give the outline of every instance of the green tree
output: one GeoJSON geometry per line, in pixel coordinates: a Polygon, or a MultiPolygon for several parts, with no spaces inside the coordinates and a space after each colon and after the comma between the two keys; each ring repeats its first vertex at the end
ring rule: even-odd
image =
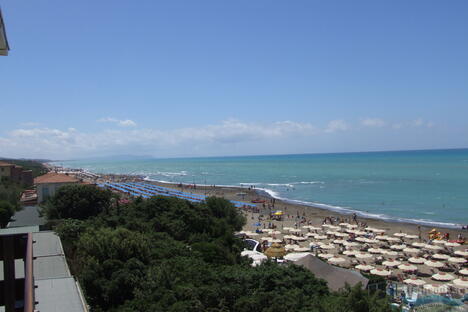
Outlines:
{"type": "Polygon", "coordinates": [[[95,216],[104,211],[107,211],[111,205],[112,192],[100,189],[92,185],[70,184],[71,185],[66,185],[57,190],[56,194],[46,202],[42,212],[46,215],[47,219],[51,220],[56,219],[67,219],[67,218],[83,220],[95,216]]]}
{"type": "Polygon", "coordinates": [[[14,213],[15,209],[15,207],[9,202],[4,200],[0,200],[0,227],[4,229],[9,222],[14,213]]]}

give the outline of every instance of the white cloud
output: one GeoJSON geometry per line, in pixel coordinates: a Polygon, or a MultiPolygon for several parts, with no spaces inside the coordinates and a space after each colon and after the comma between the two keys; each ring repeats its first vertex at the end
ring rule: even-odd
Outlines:
{"type": "Polygon", "coordinates": [[[411,122],[410,121],[410,125],[414,127],[425,127],[430,128],[434,127],[435,124],[433,122],[429,121],[425,121],[425,120],[421,118],[418,118],[411,122]]]}
{"type": "Polygon", "coordinates": [[[109,117],[105,117],[107,118],[102,118],[97,121],[99,122],[103,122],[114,123],[120,126],[125,127],[135,127],[137,124],[132,120],[127,119],[125,120],[120,120],[115,118],[109,117]]]}
{"type": "Polygon", "coordinates": [[[349,127],[347,123],[343,120],[333,120],[331,121],[330,121],[324,131],[327,133],[333,133],[339,131],[345,131],[349,129],[349,127]]]}
{"type": "Polygon", "coordinates": [[[361,121],[361,125],[368,127],[382,127],[386,126],[386,122],[383,120],[379,118],[366,118],[361,121]]]}

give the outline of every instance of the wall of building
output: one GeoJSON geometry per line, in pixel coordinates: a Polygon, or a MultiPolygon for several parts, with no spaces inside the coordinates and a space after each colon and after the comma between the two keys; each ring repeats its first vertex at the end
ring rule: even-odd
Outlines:
{"type": "Polygon", "coordinates": [[[11,173],[11,166],[1,166],[0,169],[0,177],[10,177],[11,173]]]}
{"type": "Polygon", "coordinates": [[[54,196],[57,190],[61,187],[68,184],[73,184],[71,183],[40,183],[42,184],[37,184],[37,189],[38,203],[42,203],[44,201],[49,197],[50,197],[54,196]]]}

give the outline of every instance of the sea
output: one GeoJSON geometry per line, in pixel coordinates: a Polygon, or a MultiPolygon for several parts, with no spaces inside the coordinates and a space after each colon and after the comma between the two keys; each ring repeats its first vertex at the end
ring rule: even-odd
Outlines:
{"type": "Polygon", "coordinates": [[[143,176],[148,180],[178,183],[190,183],[222,186],[253,187],[276,198],[300,204],[315,206],[344,213],[356,213],[361,216],[393,221],[401,221],[427,225],[457,228],[468,223],[468,149],[452,149],[447,150],[398,151],[382,152],[284,155],[189,158],[120,160],[112,159],[78,160],[56,162],[55,165],[84,169],[94,173],[134,174],[143,176]]]}

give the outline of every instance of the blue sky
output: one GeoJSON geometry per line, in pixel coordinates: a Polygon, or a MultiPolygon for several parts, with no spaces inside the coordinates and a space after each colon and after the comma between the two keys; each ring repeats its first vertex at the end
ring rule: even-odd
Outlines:
{"type": "Polygon", "coordinates": [[[21,157],[70,158],[119,154],[143,154],[163,157],[330,152],[468,147],[468,1],[261,1],[190,1],[121,0],[43,1],[5,0],[1,2],[11,49],[9,56],[0,58],[0,111],[8,118],[0,118],[0,156],[21,157]]]}

